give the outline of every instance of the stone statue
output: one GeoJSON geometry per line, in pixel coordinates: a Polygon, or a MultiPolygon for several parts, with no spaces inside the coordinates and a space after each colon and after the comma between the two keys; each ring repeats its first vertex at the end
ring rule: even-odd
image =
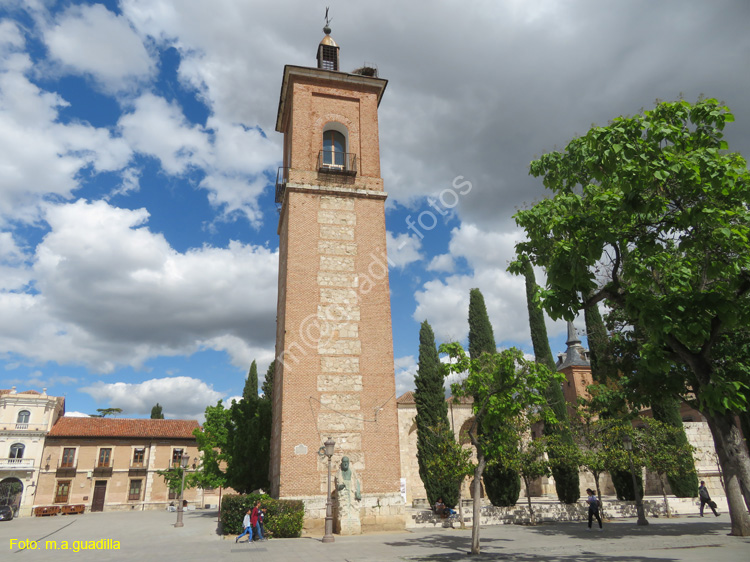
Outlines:
{"type": "Polygon", "coordinates": [[[343,535],[360,534],[361,532],[360,514],[361,488],[361,482],[356,472],[350,464],[350,459],[344,455],[341,461],[340,468],[335,479],[335,489],[337,493],[338,505],[338,519],[339,533],[343,535]]]}

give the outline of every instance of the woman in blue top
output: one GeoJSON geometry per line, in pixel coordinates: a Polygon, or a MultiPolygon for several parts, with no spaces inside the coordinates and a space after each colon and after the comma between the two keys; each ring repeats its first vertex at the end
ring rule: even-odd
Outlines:
{"type": "Polygon", "coordinates": [[[587,501],[588,505],[588,529],[590,530],[592,526],[594,516],[597,520],[599,525],[599,530],[602,530],[602,521],[599,512],[599,503],[600,503],[593,490],[587,489],[586,491],[588,495],[587,501]]]}

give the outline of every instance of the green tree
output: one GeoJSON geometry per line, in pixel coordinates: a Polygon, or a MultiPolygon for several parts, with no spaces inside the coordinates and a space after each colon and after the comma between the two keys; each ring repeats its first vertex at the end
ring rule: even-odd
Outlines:
{"type": "Polygon", "coordinates": [[[275,368],[275,359],[269,365],[265,375],[264,381],[262,384],[262,390],[264,397],[268,400],[272,402],[273,400],[273,391],[275,368]]]}
{"type": "Polygon", "coordinates": [[[162,406],[157,402],[155,406],[153,406],[151,411],[150,418],[151,419],[164,419],[164,415],[163,413],[162,406]]]}
{"type": "Polygon", "coordinates": [[[120,408],[101,408],[96,410],[98,414],[93,414],[89,417],[99,417],[103,418],[104,417],[111,416],[115,417],[124,411],[120,408]]]}
{"type": "Polygon", "coordinates": [[[255,360],[253,360],[249,369],[248,375],[246,379],[245,385],[243,389],[243,399],[254,398],[258,398],[258,380],[257,365],[255,360]]]}
{"type": "Polygon", "coordinates": [[[496,346],[492,326],[489,319],[483,295],[477,287],[470,290],[469,313],[468,317],[469,329],[468,349],[470,357],[473,359],[480,357],[483,353],[496,353],[496,346]]]}
{"type": "Polygon", "coordinates": [[[474,471],[472,547],[472,554],[480,554],[479,536],[480,528],[480,483],[488,457],[499,458],[511,454],[517,435],[511,422],[528,409],[538,409],[546,421],[554,422],[554,415],[545,407],[546,403],[543,393],[552,379],[562,380],[564,376],[552,372],[541,364],[526,360],[520,350],[513,348],[497,353],[484,353],[476,358],[469,358],[458,342],[440,345],[439,352],[448,354],[451,362],[447,365],[451,373],[467,373],[463,381],[452,386],[454,396],[473,396],[473,419],[468,431],[468,435],[477,453],[477,463],[474,471]]]}
{"type": "Polygon", "coordinates": [[[661,400],[652,400],[652,411],[654,419],[668,425],[676,431],[660,430],[667,442],[667,446],[672,450],[677,457],[673,460],[678,465],[676,469],[665,470],[664,473],[668,480],[672,494],[678,497],[698,497],[698,481],[692,449],[686,436],[680,410],[679,402],[672,397],[667,397],[661,400]]]}
{"type": "MultiPolygon", "coordinates": [[[[531,501],[531,485],[534,480],[551,474],[550,462],[547,457],[549,451],[546,437],[533,438],[531,427],[539,420],[533,409],[527,409],[509,423],[514,427],[515,443],[512,447],[504,448],[500,455],[501,466],[510,467],[519,474],[524,483],[526,490],[527,503],[530,515],[530,524],[535,524],[535,516],[531,501]]],[[[566,462],[566,467],[571,465],[566,462]]]]}
{"type": "Polygon", "coordinates": [[[445,477],[441,463],[428,462],[434,457],[440,454],[440,450],[446,446],[443,440],[447,438],[456,441],[449,427],[447,406],[444,388],[444,374],[435,343],[434,333],[428,322],[424,321],[421,325],[419,337],[419,360],[418,369],[415,379],[415,390],[414,395],[417,413],[415,421],[417,428],[417,455],[420,477],[424,485],[430,505],[434,505],[438,498],[442,497],[446,505],[451,508],[455,506],[459,496],[460,481],[445,477]]]}
{"type": "Polygon", "coordinates": [[[196,439],[201,461],[198,470],[189,474],[187,480],[190,486],[199,486],[203,488],[227,487],[228,477],[225,469],[230,464],[231,454],[228,442],[228,432],[231,421],[230,410],[224,408],[220,399],[215,406],[208,406],[205,411],[205,421],[201,427],[196,429],[193,433],[196,439]]]}
{"type": "Polygon", "coordinates": [[[691,461],[690,465],[694,468],[694,461],[692,457],[694,449],[686,440],[680,438],[685,436],[682,427],[676,427],[655,419],[645,419],[643,427],[636,432],[637,445],[642,452],[645,465],[648,470],[658,475],[666,511],[667,517],[672,517],[666,493],[665,478],[672,476],[678,476],[685,470],[685,457],[691,461]]]}
{"type": "Polygon", "coordinates": [[[544,185],[556,194],[515,215],[517,223],[525,229],[529,241],[517,244],[519,254],[528,256],[547,271],[547,287],[541,299],[550,317],[571,319],[577,311],[604,300],[609,308],[619,311],[629,325],[638,328],[646,340],[639,350],[640,360],[650,368],[629,374],[645,403],[650,396],[668,394],[694,404],[708,421],[724,476],[733,535],[750,536],[750,519],[743,503],[741,481],[750,482],[750,457],[733,418],[748,409],[744,391],[750,384],[750,374],[719,370],[714,348],[723,335],[750,324],[750,254],[747,250],[750,233],[750,173],[742,156],[728,152],[722,131],[734,119],[728,108],[709,98],[693,104],[683,101],[659,103],[655,109],[632,117],[619,117],[606,127],[594,127],[584,136],[571,141],[563,152],[550,152],[531,164],[531,175],[543,177],[544,185]]]}
{"type": "MultiPolygon", "coordinates": [[[[439,484],[450,491],[455,489],[457,498],[456,502],[459,510],[459,519],[461,528],[465,528],[463,513],[463,508],[461,504],[461,486],[466,477],[473,473],[474,467],[471,461],[471,450],[463,447],[455,438],[453,432],[448,429],[447,425],[441,425],[426,429],[431,432],[432,450],[433,454],[425,457],[424,464],[428,473],[440,479],[439,484]]],[[[448,500],[444,499],[445,504],[450,508],[455,504],[448,504],[448,500]]]]}
{"type": "MultiPolygon", "coordinates": [[[[494,354],[497,350],[492,327],[487,311],[483,295],[478,288],[470,289],[469,313],[468,318],[469,325],[468,348],[470,358],[475,359],[479,358],[483,353],[494,354]]],[[[493,466],[488,478],[491,491],[488,496],[502,502],[510,502],[510,505],[515,505],[520,492],[520,477],[511,467],[502,467],[500,459],[489,459],[493,466]],[[496,474],[499,478],[493,478],[496,474]]],[[[496,428],[484,427],[480,425],[476,428],[480,434],[486,430],[494,433],[496,428]]]]}
{"type": "Polygon", "coordinates": [[[241,493],[248,493],[257,489],[267,489],[269,485],[270,440],[272,421],[270,401],[261,399],[257,396],[244,398],[238,402],[233,401],[229,411],[230,422],[228,426],[227,437],[228,445],[231,457],[227,460],[227,469],[228,485],[241,493]]]}
{"type": "MultiPolygon", "coordinates": [[[[531,337],[536,361],[543,364],[552,371],[556,371],[556,365],[550,347],[544,318],[544,314],[539,302],[538,294],[539,290],[531,263],[528,258],[521,258],[522,272],[524,276],[531,337]]],[[[580,496],[580,489],[578,467],[574,462],[563,462],[567,459],[573,459],[569,454],[558,459],[551,459],[552,472],[558,497],[561,502],[570,504],[577,502],[580,496]]],[[[548,436],[556,435],[573,447],[574,444],[569,425],[568,406],[560,384],[554,380],[545,391],[548,404],[554,412],[557,424],[544,424],[544,434],[548,436]]],[[[557,453],[552,448],[548,453],[553,456],[557,453]]]]}

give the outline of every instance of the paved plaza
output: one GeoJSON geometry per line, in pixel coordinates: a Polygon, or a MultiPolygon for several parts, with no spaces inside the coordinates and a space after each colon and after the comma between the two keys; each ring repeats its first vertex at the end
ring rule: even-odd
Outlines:
{"type": "Polygon", "coordinates": [[[234,543],[234,537],[224,538],[217,535],[217,513],[213,511],[191,511],[185,513],[185,527],[174,528],[175,514],[165,511],[111,512],[41,518],[22,518],[0,523],[0,559],[16,562],[44,560],[67,561],[143,560],[148,561],[262,560],[269,562],[303,561],[307,562],[404,560],[413,562],[481,560],[534,561],[546,560],[560,562],[587,561],[607,562],[612,561],[688,561],[745,562],[750,559],[750,538],[729,537],[729,516],[703,518],[693,515],[671,519],[651,518],[649,526],[639,527],[634,519],[619,519],[606,524],[604,531],[588,531],[585,523],[552,523],[533,526],[505,525],[482,527],[482,556],[469,557],[471,531],[447,528],[364,535],[355,537],[337,537],[334,544],[322,544],[318,536],[295,539],[273,539],[260,543],[234,543]],[[99,541],[97,550],[73,550],[86,541],[99,541]],[[18,540],[36,541],[37,549],[30,541],[27,549],[18,549],[18,540]],[[119,540],[119,550],[100,548],[114,545],[119,540]],[[63,541],[68,541],[69,550],[62,550],[63,541]]]}

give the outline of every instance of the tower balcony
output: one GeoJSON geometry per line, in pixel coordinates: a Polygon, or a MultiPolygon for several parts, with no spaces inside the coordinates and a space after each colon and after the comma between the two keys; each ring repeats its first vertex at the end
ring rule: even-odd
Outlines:
{"type": "Polygon", "coordinates": [[[283,203],[284,195],[286,189],[286,185],[289,180],[289,167],[279,167],[277,173],[276,183],[275,198],[275,203],[279,205],[283,203]]]}
{"type": "Polygon", "coordinates": [[[318,158],[318,172],[329,174],[338,174],[352,176],[356,176],[357,172],[357,165],[356,154],[329,150],[320,150],[318,158]]]}

